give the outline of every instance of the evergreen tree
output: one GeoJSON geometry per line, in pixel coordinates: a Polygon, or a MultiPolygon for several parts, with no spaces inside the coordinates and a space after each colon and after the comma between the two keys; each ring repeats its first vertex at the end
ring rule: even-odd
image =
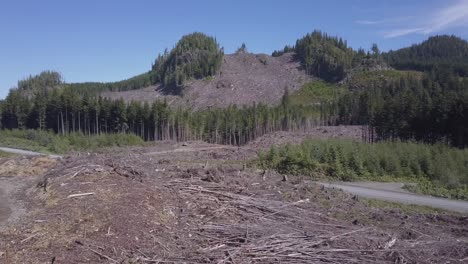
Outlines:
{"type": "Polygon", "coordinates": [[[214,38],[201,33],[193,33],[183,37],[169,53],[165,52],[163,55],[159,55],[153,65],[153,82],[160,82],[165,86],[178,88],[176,92],[180,93],[182,87],[186,81],[193,78],[200,79],[216,74],[221,66],[224,53],[214,38]]]}

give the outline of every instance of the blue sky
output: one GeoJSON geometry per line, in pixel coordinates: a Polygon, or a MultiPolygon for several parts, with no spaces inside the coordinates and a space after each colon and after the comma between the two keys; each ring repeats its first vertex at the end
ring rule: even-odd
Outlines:
{"type": "Polygon", "coordinates": [[[318,1],[296,0],[283,1],[249,0],[223,1],[208,0],[192,1],[152,1],[134,0],[130,1],[88,0],[73,1],[43,0],[39,1],[11,0],[0,3],[0,98],[4,98],[11,87],[15,86],[18,80],[45,70],[55,70],[61,72],[66,82],[97,81],[117,81],[149,70],[156,55],[165,49],[173,47],[182,35],[196,31],[203,32],[216,37],[227,53],[231,53],[245,41],[249,51],[257,53],[269,53],[288,44],[293,44],[296,39],[315,29],[343,37],[354,48],[368,48],[376,42],[382,50],[395,49],[422,41],[432,34],[453,34],[468,39],[468,0],[381,0],[339,0],[318,1]]]}

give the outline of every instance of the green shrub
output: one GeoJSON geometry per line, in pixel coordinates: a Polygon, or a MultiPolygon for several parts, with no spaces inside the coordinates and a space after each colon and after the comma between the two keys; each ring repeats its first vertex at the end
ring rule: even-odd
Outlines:
{"type": "Polygon", "coordinates": [[[260,155],[257,164],[264,168],[270,168],[275,169],[282,173],[286,173],[294,175],[307,175],[316,177],[325,175],[334,179],[346,181],[359,180],[375,180],[384,181],[393,180],[415,182],[419,184],[407,188],[422,193],[461,199],[468,199],[468,149],[464,150],[452,148],[442,144],[430,145],[407,142],[385,142],[370,144],[339,140],[307,140],[299,145],[288,145],[272,148],[268,151],[260,155]]]}
{"type": "Polygon", "coordinates": [[[144,144],[143,140],[138,136],[131,134],[106,134],[87,136],[80,133],[73,133],[65,135],[58,135],[52,132],[37,130],[0,130],[0,146],[4,146],[22,149],[47,153],[65,153],[73,150],[78,151],[94,151],[103,148],[117,146],[123,146],[140,145],[144,144]]]}

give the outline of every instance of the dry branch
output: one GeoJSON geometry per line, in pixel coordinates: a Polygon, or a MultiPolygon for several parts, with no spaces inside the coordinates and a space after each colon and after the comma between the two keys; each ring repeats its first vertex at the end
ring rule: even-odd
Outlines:
{"type": "Polygon", "coordinates": [[[67,199],[68,198],[75,198],[80,197],[93,195],[96,193],[92,192],[89,192],[91,193],[84,193],[74,194],[68,195],[67,199]]]}
{"type": "Polygon", "coordinates": [[[99,256],[108,260],[114,263],[118,263],[119,262],[110,257],[93,249],[89,247],[86,248],[99,256]]]}

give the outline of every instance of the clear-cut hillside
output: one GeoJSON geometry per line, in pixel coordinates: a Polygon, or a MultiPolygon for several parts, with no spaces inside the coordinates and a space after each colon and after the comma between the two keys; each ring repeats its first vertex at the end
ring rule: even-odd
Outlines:
{"type": "Polygon", "coordinates": [[[122,98],[127,101],[135,100],[152,102],[153,100],[166,98],[169,103],[174,106],[179,105],[195,109],[199,109],[211,107],[226,107],[233,104],[240,105],[250,105],[254,103],[258,103],[273,104],[279,102],[286,88],[292,92],[297,90],[306,82],[311,81],[311,77],[306,74],[300,67],[300,63],[293,60],[293,53],[288,53],[278,57],[272,57],[264,54],[236,53],[238,54],[225,55],[222,67],[217,75],[212,78],[201,80],[192,80],[187,83],[184,88],[183,96],[172,95],[160,86],[153,86],[138,90],[122,92],[106,92],[102,95],[113,99],[122,98]]]}

